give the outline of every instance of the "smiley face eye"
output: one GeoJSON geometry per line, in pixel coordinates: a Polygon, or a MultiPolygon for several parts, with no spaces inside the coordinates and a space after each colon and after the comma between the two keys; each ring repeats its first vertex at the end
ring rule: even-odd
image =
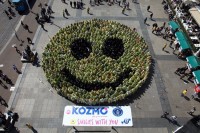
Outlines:
{"type": "Polygon", "coordinates": [[[105,53],[105,55],[114,59],[117,59],[122,56],[124,51],[124,47],[122,39],[114,38],[107,38],[104,43],[102,49],[104,55],[105,53]]]}
{"type": "Polygon", "coordinates": [[[77,39],[75,40],[74,40],[70,46],[72,55],[78,60],[82,60],[81,59],[89,57],[90,53],[92,52],[92,48],[91,43],[84,39],[77,39]]]}

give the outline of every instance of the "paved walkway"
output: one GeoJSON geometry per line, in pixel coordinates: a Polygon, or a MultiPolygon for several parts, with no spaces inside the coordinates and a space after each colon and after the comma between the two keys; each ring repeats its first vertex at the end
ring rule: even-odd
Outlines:
{"type": "MultiPolygon", "coordinates": [[[[15,11],[16,15],[13,19],[9,20],[5,13],[3,13],[3,9],[8,9],[9,4],[5,0],[4,4],[0,5],[0,16],[1,17],[0,22],[0,42],[1,40],[0,47],[0,64],[3,64],[3,67],[0,68],[3,72],[5,74],[10,78],[14,85],[16,81],[18,76],[18,74],[12,69],[12,65],[15,64],[19,70],[22,66],[21,60],[20,62],[21,57],[12,46],[14,43],[17,46],[19,51],[22,52],[26,46],[26,45],[30,45],[27,41],[27,37],[29,37],[32,39],[38,27],[38,25],[35,19],[35,14],[31,13],[26,14],[21,16],[16,12],[14,8],[12,9],[15,11]],[[25,24],[29,25],[30,29],[33,33],[31,34],[24,30],[20,23],[21,19],[25,24]],[[23,45],[19,45],[22,43],[21,42],[20,40],[24,41],[23,45]]],[[[11,85],[7,84],[3,80],[3,82],[6,87],[0,86],[0,93],[3,99],[7,102],[8,102],[12,91],[10,91],[11,85]]],[[[33,12],[38,13],[40,10],[39,6],[38,8],[39,1],[34,2],[36,3],[30,3],[33,12]]],[[[1,105],[0,110],[3,112],[5,110],[5,106],[1,105]]],[[[44,0],[43,3],[47,1],[45,0],[44,0]]]]}
{"type": "MultiPolygon", "coordinates": [[[[130,2],[131,11],[126,11],[127,16],[121,14],[122,8],[117,5],[109,7],[104,1],[104,5],[91,7],[91,12],[95,15],[88,15],[86,10],[89,5],[87,2],[85,6],[86,9],[82,10],[71,9],[69,4],[64,4],[59,1],[51,0],[52,8],[55,12],[53,21],[54,25],[46,24],[45,27],[49,32],[44,31],[39,27],[34,37],[34,41],[35,45],[33,47],[38,53],[41,59],[44,48],[49,41],[49,36],[53,37],[61,27],[64,27],[73,23],[88,19],[95,18],[107,19],[119,22],[132,28],[135,27],[139,33],[145,38],[152,56],[154,64],[154,69],[151,71],[153,74],[148,86],[142,89],[137,95],[133,102],[129,104],[131,106],[134,126],[132,127],[124,128],[116,127],[116,130],[120,133],[128,132],[129,133],[167,133],[177,128],[177,126],[169,123],[166,119],[161,119],[160,117],[164,111],[168,111],[171,114],[178,116],[178,123],[181,125],[191,118],[186,112],[190,110],[193,105],[197,107],[197,113],[199,113],[200,107],[198,102],[191,100],[187,100],[181,97],[180,94],[182,90],[188,88],[188,97],[193,93],[192,87],[195,86],[191,83],[185,84],[174,72],[177,68],[185,65],[184,61],[179,60],[176,56],[172,54],[172,49],[168,47],[166,49],[168,52],[161,51],[166,41],[159,37],[151,33],[151,26],[148,26],[143,23],[145,17],[148,17],[147,23],[151,25],[155,22],[149,19],[150,13],[146,11],[146,6],[151,5],[151,10],[154,14],[154,18],[158,25],[162,25],[162,23],[167,21],[167,16],[164,12],[160,1],[158,0],[151,1],[147,0],[140,0],[138,4],[130,2]],[[67,8],[71,15],[68,19],[62,18],[62,9],[67,8]]],[[[25,123],[29,123],[40,133],[61,133],[72,132],[71,127],[63,127],[62,122],[64,107],[67,105],[74,105],[71,102],[57,95],[45,78],[42,68],[33,66],[30,64],[23,64],[22,70],[23,74],[17,79],[16,88],[10,99],[9,104],[13,110],[19,113],[20,119],[16,124],[20,131],[20,133],[31,133],[30,129],[25,127],[25,123]]],[[[104,131],[117,132],[109,127],[76,127],[80,131],[96,130],[104,131]]]]}

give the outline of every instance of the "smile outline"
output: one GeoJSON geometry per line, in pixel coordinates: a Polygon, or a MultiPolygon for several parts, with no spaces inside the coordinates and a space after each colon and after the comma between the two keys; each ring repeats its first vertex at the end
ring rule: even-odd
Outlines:
{"type": "Polygon", "coordinates": [[[67,75],[67,81],[73,85],[74,85],[80,88],[84,89],[88,91],[97,90],[101,89],[106,88],[112,87],[115,91],[115,88],[119,86],[124,80],[124,79],[129,78],[130,74],[130,72],[132,72],[131,68],[126,69],[125,71],[120,74],[119,75],[119,76],[116,81],[110,83],[110,82],[105,83],[99,82],[87,83],[82,81],[78,78],[72,74],[71,73],[68,69],[64,68],[61,72],[63,75],[67,75]]]}

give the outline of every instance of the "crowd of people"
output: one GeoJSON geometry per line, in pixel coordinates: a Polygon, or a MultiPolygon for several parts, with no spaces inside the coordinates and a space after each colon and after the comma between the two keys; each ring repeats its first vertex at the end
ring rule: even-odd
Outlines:
{"type": "Polygon", "coordinates": [[[5,113],[0,112],[0,127],[3,127],[4,131],[10,131],[14,126],[16,121],[17,122],[19,118],[19,115],[17,113],[13,112],[10,110],[5,113]]]}

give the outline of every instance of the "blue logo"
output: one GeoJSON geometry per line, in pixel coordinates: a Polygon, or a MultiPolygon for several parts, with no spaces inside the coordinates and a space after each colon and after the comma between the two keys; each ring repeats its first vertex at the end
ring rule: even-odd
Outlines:
{"type": "Polygon", "coordinates": [[[117,107],[115,108],[114,108],[112,112],[114,113],[112,114],[118,117],[122,115],[123,114],[123,110],[121,108],[117,107]]]}
{"type": "Polygon", "coordinates": [[[81,106],[83,107],[72,107],[72,114],[79,115],[106,115],[108,112],[108,108],[106,107],[92,108],[94,107],[85,107],[81,106]]]}
{"type": "Polygon", "coordinates": [[[131,122],[131,119],[125,119],[120,123],[124,124],[128,124],[130,120],[131,122]]]}

